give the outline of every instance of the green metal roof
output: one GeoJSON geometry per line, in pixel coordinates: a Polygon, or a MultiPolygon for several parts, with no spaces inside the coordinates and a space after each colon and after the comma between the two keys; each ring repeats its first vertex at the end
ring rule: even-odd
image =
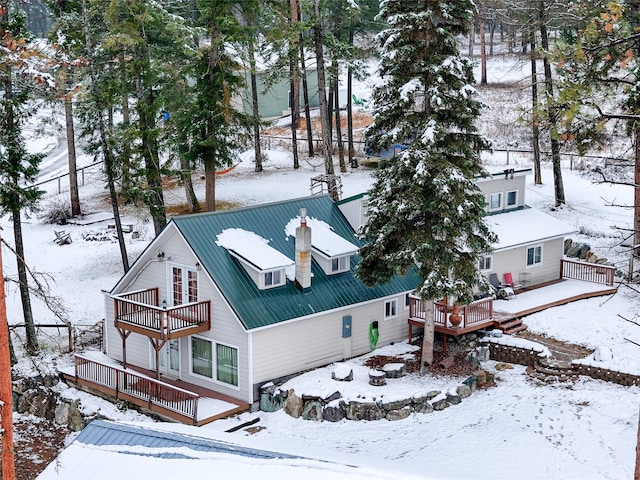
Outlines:
{"type": "Polygon", "coordinates": [[[311,288],[303,292],[288,281],[284,286],[263,290],[259,289],[237,260],[232,257],[226,249],[216,244],[217,235],[227,228],[241,228],[255,233],[268,240],[269,245],[293,260],[295,259],[295,238],[285,236],[285,227],[288,222],[299,215],[300,208],[306,208],[308,217],[323,221],[333,227],[334,232],[358,246],[363,244],[333,201],[325,195],[238,209],[174,217],[171,221],[177,227],[199,259],[202,266],[212,278],[247,330],[268,326],[296,318],[315,314],[412,290],[419,284],[419,278],[413,269],[405,277],[397,276],[386,284],[370,288],[354,277],[353,270],[359,259],[357,255],[351,258],[351,271],[329,276],[313,261],[311,288]]]}

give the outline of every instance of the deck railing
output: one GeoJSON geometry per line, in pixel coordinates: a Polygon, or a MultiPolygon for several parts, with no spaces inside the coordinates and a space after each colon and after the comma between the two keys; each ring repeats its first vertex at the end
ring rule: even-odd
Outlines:
{"type": "Polygon", "coordinates": [[[613,286],[616,267],[591,263],[573,261],[573,260],[562,259],[561,261],[560,278],[565,278],[581,280],[613,286]]]}
{"type": "MultiPolygon", "coordinates": [[[[484,323],[491,320],[493,315],[493,298],[485,298],[472,302],[470,305],[459,306],[459,313],[463,318],[458,328],[465,328],[484,323]]],[[[452,311],[452,307],[443,302],[434,302],[434,322],[436,326],[451,328],[447,320],[452,311]]],[[[409,302],[409,319],[424,320],[426,313],[423,302],[418,297],[410,297],[409,302]]]]}
{"type": "Polygon", "coordinates": [[[210,329],[211,319],[211,301],[196,302],[164,308],[158,305],[159,299],[157,287],[147,290],[131,292],[113,297],[115,322],[124,328],[128,325],[135,327],[137,331],[144,331],[150,336],[162,339],[175,338],[180,331],[189,330],[196,328],[200,331],[210,329]]]}
{"type": "Polygon", "coordinates": [[[199,395],[162,382],[130,370],[124,369],[114,365],[105,364],[80,355],[75,355],[75,374],[76,378],[96,385],[100,391],[104,391],[117,399],[130,401],[151,411],[167,410],[189,419],[195,424],[197,423],[197,411],[199,395]]]}

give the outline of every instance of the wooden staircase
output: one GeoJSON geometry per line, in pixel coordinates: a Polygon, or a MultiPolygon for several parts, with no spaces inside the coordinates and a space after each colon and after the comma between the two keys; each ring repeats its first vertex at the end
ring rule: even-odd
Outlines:
{"type": "Polygon", "coordinates": [[[496,320],[496,328],[502,330],[503,334],[512,335],[524,330],[528,328],[522,321],[519,317],[509,317],[505,318],[496,320]]]}

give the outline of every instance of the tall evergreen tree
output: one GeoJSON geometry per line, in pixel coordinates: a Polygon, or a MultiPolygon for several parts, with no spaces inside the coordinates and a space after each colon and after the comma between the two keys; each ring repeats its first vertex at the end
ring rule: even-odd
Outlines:
{"type": "Polygon", "coordinates": [[[557,45],[557,70],[561,80],[557,104],[561,109],[560,123],[563,129],[558,135],[564,140],[574,141],[580,153],[609,140],[607,127],[612,123],[621,121],[631,139],[632,155],[634,159],[633,179],[626,183],[634,188],[634,223],[633,234],[634,256],[640,256],[640,203],[640,96],[638,88],[640,76],[640,4],[637,0],[607,2],[587,1],[573,4],[570,12],[576,20],[574,29],[565,29],[561,40],[557,45]]]}
{"type": "Polygon", "coordinates": [[[23,211],[33,207],[43,192],[33,185],[37,176],[42,156],[28,153],[21,131],[22,126],[33,111],[27,103],[30,99],[30,80],[42,82],[43,77],[39,75],[34,78],[33,73],[37,64],[37,49],[29,46],[29,35],[26,30],[24,12],[18,9],[14,9],[5,1],[0,1],[0,209],[12,217],[20,294],[26,333],[26,349],[29,354],[36,354],[39,350],[30,298],[22,230],[21,215],[23,211]],[[21,78],[20,89],[16,88],[15,81],[17,77],[21,78]]]}
{"type": "MultiPolygon", "coordinates": [[[[459,54],[456,37],[466,33],[472,20],[475,7],[471,0],[452,2],[440,0],[387,0],[380,3],[380,17],[388,22],[389,27],[379,35],[382,52],[380,71],[381,82],[373,92],[373,122],[366,133],[374,149],[383,149],[399,143],[408,146],[405,150],[378,169],[374,186],[370,192],[369,215],[362,232],[370,241],[361,250],[362,259],[357,268],[358,275],[368,285],[383,283],[415,266],[423,281],[415,290],[422,299],[429,302],[447,297],[462,303],[471,301],[474,285],[488,286],[478,270],[479,257],[489,252],[495,239],[484,221],[485,200],[473,179],[486,174],[480,162],[480,152],[490,148],[488,141],[478,134],[475,124],[482,106],[474,97],[472,64],[459,54]]],[[[432,353],[423,349],[423,364],[432,362],[432,353]]]]}

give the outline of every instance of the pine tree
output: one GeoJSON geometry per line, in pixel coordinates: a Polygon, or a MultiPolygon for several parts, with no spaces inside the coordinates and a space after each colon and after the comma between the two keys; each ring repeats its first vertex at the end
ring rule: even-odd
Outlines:
{"type": "Polygon", "coordinates": [[[634,225],[632,234],[635,256],[640,256],[640,202],[640,97],[638,86],[640,78],[640,1],[613,1],[604,3],[591,0],[572,4],[570,11],[574,20],[573,29],[565,29],[556,47],[556,69],[560,77],[559,90],[556,107],[561,109],[560,126],[558,135],[562,140],[573,142],[580,153],[609,141],[610,137],[607,126],[614,122],[622,122],[631,138],[631,147],[635,165],[632,181],[624,183],[634,188],[634,225]]]}
{"type": "Polygon", "coordinates": [[[403,143],[407,149],[379,167],[370,195],[368,220],[362,231],[370,242],[360,250],[362,259],[357,268],[358,275],[368,285],[384,283],[394,275],[416,267],[423,281],[415,289],[424,301],[432,301],[447,297],[461,303],[471,301],[474,285],[486,286],[486,280],[478,272],[478,257],[489,252],[495,238],[483,220],[485,201],[473,179],[486,173],[480,163],[480,151],[490,149],[488,141],[478,134],[474,124],[482,106],[474,97],[472,64],[458,53],[456,38],[468,30],[474,11],[472,1],[449,2],[434,0],[407,1],[389,0],[381,4],[380,17],[388,22],[389,28],[379,35],[382,52],[380,71],[381,82],[373,92],[374,121],[367,131],[367,139],[376,150],[403,143]]]}

